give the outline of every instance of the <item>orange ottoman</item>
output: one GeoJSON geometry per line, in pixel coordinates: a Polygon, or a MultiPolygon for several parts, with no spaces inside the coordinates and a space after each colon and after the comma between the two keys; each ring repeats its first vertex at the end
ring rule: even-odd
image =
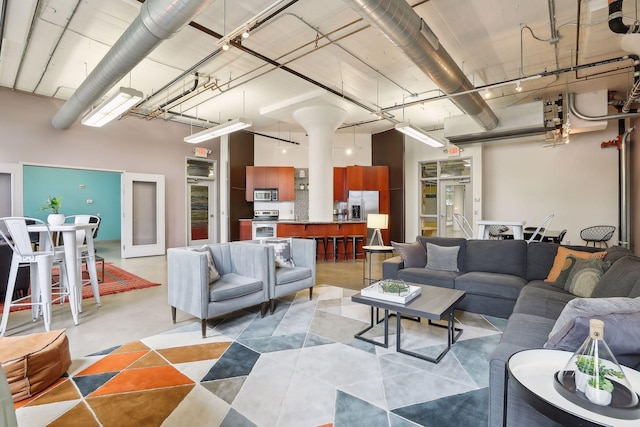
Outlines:
{"type": "Polygon", "coordinates": [[[63,329],[48,332],[12,337],[0,337],[0,362],[5,373],[14,402],[26,399],[43,390],[60,378],[67,370],[71,363],[68,339],[63,329]]]}

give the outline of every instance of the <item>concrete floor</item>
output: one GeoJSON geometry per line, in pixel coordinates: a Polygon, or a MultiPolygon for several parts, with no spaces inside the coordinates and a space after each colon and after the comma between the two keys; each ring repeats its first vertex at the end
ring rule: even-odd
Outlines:
{"type": "MultiPolygon", "coordinates": [[[[51,329],[66,329],[70,344],[71,357],[75,358],[85,356],[115,346],[167,331],[196,320],[191,316],[178,311],[176,326],[171,321],[170,307],[167,302],[167,277],[166,256],[160,256],[124,259],[120,258],[119,241],[107,242],[97,241],[96,246],[97,251],[106,261],[153,282],[162,283],[159,286],[101,297],[102,306],[98,308],[93,299],[84,299],[83,308],[78,325],[74,325],[68,305],[57,305],[53,306],[51,329]]],[[[317,262],[316,284],[328,284],[358,290],[363,287],[363,260],[356,261],[317,262]]],[[[29,310],[10,313],[6,336],[19,335],[45,331],[42,321],[32,322],[29,310]]],[[[372,275],[379,278],[381,274],[380,262],[384,256],[373,254],[372,275]]]]}

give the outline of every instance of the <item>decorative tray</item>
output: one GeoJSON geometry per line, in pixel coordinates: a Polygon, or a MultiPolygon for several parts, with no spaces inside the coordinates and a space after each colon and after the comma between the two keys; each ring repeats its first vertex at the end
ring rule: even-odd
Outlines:
{"type": "Polygon", "coordinates": [[[387,279],[375,283],[361,290],[361,295],[365,297],[373,298],[401,304],[406,304],[420,295],[421,295],[422,288],[419,286],[407,285],[403,280],[397,280],[387,279]]]}

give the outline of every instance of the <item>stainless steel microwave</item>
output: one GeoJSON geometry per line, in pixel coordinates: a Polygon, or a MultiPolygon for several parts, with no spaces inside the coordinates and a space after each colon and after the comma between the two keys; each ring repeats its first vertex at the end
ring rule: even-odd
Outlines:
{"type": "Polygon", "coordinates": [[[278,190],[276,189],[254,189],[254,201],[278,201],[278,190]]]}

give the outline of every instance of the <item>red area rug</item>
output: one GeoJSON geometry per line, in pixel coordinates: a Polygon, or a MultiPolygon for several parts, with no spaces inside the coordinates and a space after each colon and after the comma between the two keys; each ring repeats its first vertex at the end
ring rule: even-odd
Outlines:
{"type": "MultiPolygon", "coordinates": [[[[100,296],[102,296],[161,285],[158,283],[154,283],[131,273],[116,266],[111,263],[105,263],[104,274],[103,281],[99,283],[100,296]]],[[[94,298],[91,286],[88,284],[82,288],[82,299],[94,298]]],[[[16,311],[30,309],[30,306],[16,306],[11,308],[11,312],[16,311]]],[[[102,270],[100,265],[98,265],[98,279],[102,278],[102,270]]],[[[88,279],[88,273],[83,270],[83,279],[88,279]]],[[[4,303],[0,303],[0,312],[4,312],[4,303]]],[[[57,273],[54,268],[53,275],[57,273]]]]}

